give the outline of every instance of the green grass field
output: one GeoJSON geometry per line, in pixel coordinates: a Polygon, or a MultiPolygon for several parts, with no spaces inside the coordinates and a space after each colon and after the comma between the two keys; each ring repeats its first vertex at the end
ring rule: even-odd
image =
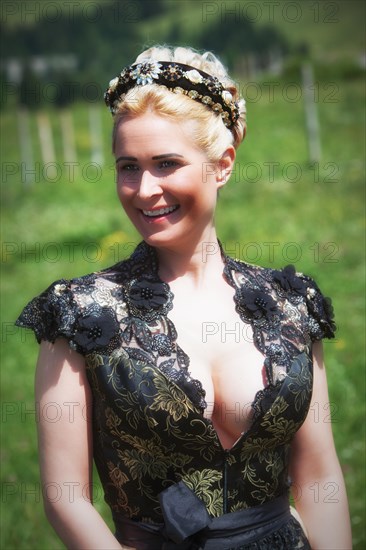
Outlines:
{"type": "MultiPolygon", "coordinates": [[[[354,549],[365,548],[364,509],[364,369],[365,363],[364,328],[364,88],[362,79],[325,81],[316,73],[319,90],[318,107],[321,132],[322,157],[318,165],[309,165],[302,100],[288,101],[288,83],[282,81],[275,89],[273,101],[262,83],[257,101],[248,101],[248,135],[239,153],[235,172],[220,197],[217,218],[218,232],[226,250],[252,263],[277,267],[294,262],[298,270],[314,276],[325,294],[332,297],[339,329],[336,340],[325,344],[325,348],[335,440],[348,488],[354,536],[354,549]],[[329,83],[333,88],[333,101],[329,101],[329,83]]],[[[103,137],[106,161],[98,180],[93,182],[93,173],[83,171],[90,161],[87,105],[79,104],[72,109],[77,132],[79,174],[72,182],[62,159],[58,112],[49,110],[61,172],[60,180],[52,182],[42,170],[35,117],[30,117],[35,159],[39,164],[40,180],[27,188],[22,182],[16,113],[12,111],[5,112],[1,123],[3,170],[2,185],[2,345],[1,349],[2,397],[2,532],[1,547],[5,550],[44,550],[64,548],[44,518],[39,488],[33,395],[33,379],[37,347],[32,334],[15,328],[13,322],[27,301],[57,278],[80,275],[106,266],[128,255],[138,236],[125,217],[115,197],[113,163],[110,151],[110,120],[107,110],[103,115],[103,137]]],[[[110,518],[97,485],[96,505],[106,518],[110,518]]]]}

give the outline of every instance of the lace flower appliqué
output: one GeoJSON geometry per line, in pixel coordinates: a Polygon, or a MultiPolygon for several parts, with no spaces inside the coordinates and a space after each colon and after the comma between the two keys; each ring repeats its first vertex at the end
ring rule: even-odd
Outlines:
{"type": "Polygon", "coordinates": [[[275,281],[281,286],[284,291],[292,291],[297,294],[305,297],[307,293],[307,286],[305,282],[301,278],[296,275],[295,267],[292,265],[287,265],[284,269],[280,270],[275,270],[273,273],[273,277],[275,281]]]}
{"type": "Polygon", "coordinates": [[[92,350],[106,348],[111,341],[119,332],[119,324],[112,308],[106,307],[94,307],[90,313],[82,317],[77,320],[77,327],[78,329],[74,337],[74,340],[77,344],[88,352],[92,350]]]}
{"type": "Polygon", "coordinates": [[[277,303],[270,295],[259,289],[250,289],[242,288],[240,291],[240,305],[244,310],[248,316],[248,317],[258,321],[265,320],[271,323],[277,317],[278,313],[277,303]]]}
{"type": "Polygon", "coordinates": [[[146,275],[138,279],[134,279],[129,285],[126,299],[130,309],[131,314],[147,321],[155,320],[161,314],[166,314],[172,307],[172,296],[169,290],[169,286],[165,283],[152,276],[146,275]]]}

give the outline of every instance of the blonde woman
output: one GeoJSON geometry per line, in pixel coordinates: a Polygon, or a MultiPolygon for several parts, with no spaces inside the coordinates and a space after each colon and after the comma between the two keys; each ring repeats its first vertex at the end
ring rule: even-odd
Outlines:
{"type": "Polygon", "coordinates": [[[59,280],[26,307],[17,323],[33,328],[41,345],[36,377],[36,399],[41,405],[55,401],[65,413],[56,425],[41,417],[38,428],[42,481],[45,488],[66,487],[58,500],[44,490],[46,515],[68,548],[133,548],[137,550],[174,549],[351,549],[347,498],[329,423],[308,413],[314,403],[326,415],[328,396],[320,339],[334,336],[331,308],[313,280],[289,266],[282,270],[266,269],[227,257],[217,238],[214,219],[218,191],[228,182],[234,163],[236,150],[245,135],[245,104],[223,66],[210,52],[201,55],[189,49],[157,47],[147,50],[111,81],[105,97],[114,117],[113,150],[116,160],[117,192],[124,210],[143,238],[130,258],[100,272],[73,280],[59,280]],[[113,535],[92,504],[91,483],[93,457],[116,525],[113,535]],[[209,324],[222,328],[240,325],[240,333],[251,337],[224,340],[220,329],[203,338],[203,328],[209,324]],[[336,499],[314,501],[314,483],[322,490],[329,484],[335,487],[336,499]],[[289,508],[289,494],[292,489],[296,498],[297,519],[289,508]],[[66,488],[72,486],[73,499],[66,488]]]}

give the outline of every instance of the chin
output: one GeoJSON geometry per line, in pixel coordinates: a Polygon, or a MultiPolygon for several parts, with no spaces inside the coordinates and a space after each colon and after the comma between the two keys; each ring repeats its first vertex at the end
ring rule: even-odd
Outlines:
{"type": "Polygon", "coordinates": [[[148,244],[153,247],[160,248],[168,248],[172,250],[180,248],[182,245],[184,240],[184,236],[170,235],[164,234],[164,232],[157,232],[152,234],[141,234],[144,241],[148,244]]]}
{"type": "Polygon", "coordinates": [[[172,246],[176,243],[176,239],[160,236],[157,234],[153,234],[151,235],[142,235],[143,238],[145,242],[151,246],[156,247],[172,246]]]}

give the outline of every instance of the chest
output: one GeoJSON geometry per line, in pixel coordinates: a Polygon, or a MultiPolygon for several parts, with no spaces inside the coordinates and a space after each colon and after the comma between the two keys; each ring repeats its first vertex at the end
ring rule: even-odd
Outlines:
{"type": "Polygon", "coordinates": [[[251,421],[252,409],[251,405],[257,392],[267,385],[264,366],[264,356],[254,345],[251,325],[244,323],[235,310],[232,289],[228,286],[214,296],[200,297],[190,301],[175,293],[174,306],[168,317],[174,322],[178,335],[177,342],[190,358],[189,370],[192,377],[200,381],[206,393],[207,408],[204,415],[212,420],[222,439],[229,438],[231,443],[247,428],[251,421]]]}

